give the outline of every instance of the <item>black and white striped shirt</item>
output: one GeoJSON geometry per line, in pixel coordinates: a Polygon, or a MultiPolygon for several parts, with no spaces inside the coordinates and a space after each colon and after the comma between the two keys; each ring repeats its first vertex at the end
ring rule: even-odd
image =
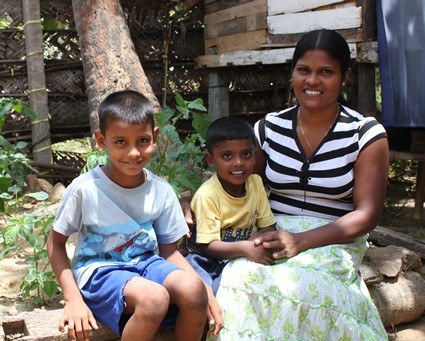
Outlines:
{"type": "Polygon", "coordinates": [[[277,112],[267,114],[264,119],[257,122],[254,127],[257,138],[267,157],[266,178],[270,191],[269,202],[274,213],[294,215],[307,215],[320,218],[335,219],[353,210],[354,164],[360,152],[367,146],[378,139],[388,137],[384,128],[374,117],[365,117],[350,108],[340,105],[341,110],[337,120],[309,160],[305,156],[296,132],[298,107],[294,107],[277,112]]]}

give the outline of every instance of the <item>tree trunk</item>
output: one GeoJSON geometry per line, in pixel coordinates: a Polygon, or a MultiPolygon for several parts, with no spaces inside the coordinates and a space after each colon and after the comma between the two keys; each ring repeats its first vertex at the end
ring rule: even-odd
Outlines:
{"type": "Polygon", "coordinates": [[[90,126],[92,134],[99,127],[98,114],[98,106],[105,96],[115,91],[129,89],[139,91],[149,98],[156,111],[160,109],[159,103],[149,83],[133,44],[124,14],[119,0],[72,0],[75,24],[79,36],[90,112],[90,126]]]}
{"type": "Polygon", "coordinates": [[[39,0],[22,0],[25,35],[26,58],[28,74],[28,85],[29,103],[32,108],[37,114],[37,118],[33,120],[31,125],[32,137],[32,147],[33,157],[36,162],[45,163],[51,163],[52,159],[51,149],[50,128],[48,113],[48,108],[43,51],[43,36],[41,28],[40,13],[40,5],[39,0]]]}

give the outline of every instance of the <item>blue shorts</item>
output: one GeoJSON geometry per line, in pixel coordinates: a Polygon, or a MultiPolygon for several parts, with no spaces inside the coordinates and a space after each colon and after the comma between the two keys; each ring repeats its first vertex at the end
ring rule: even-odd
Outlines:
{"type": "MultiPolygon", "coordinates": [[[[131,315],[123,315],[125,298],[123,291],[128,281],[135,277],[141,277],[159,284],[162,284],[166,277],[173,271],[181,269],[170,262],[155,254],[152,254],[141,260],[136,264],[117,265],[100,267],[93,273],[89,280],[81,290],[84,301],[94,314],[95,318],[121,336],[124,327],[131,315]]],[[[171,305],[167,314],[161,325],[163,327],[174,327],[178,313],[178,309],[176,305],[171,305]]]]}
{"type": "Polygon", "coordinates": [[[188,262],[202,279],[206,285],[210,286],[213,290],[214,295],[216,294],[220,284],[221,280],[221,275],[224,268],[229,261],[228,259],[219,260],[204,256],[194,253],[188,253],[185,257],[188,262]]]}

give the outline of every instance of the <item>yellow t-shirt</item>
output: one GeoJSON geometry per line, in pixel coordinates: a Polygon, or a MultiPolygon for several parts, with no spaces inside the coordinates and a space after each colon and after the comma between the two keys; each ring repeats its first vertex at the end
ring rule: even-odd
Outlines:
{"type": "Polygon", "coordinates": [[[270,208],[266,192],[261,179],[258,175],[254,174],[249,177],[245,183],[246,195],[240,198],[236,198],[228,194],[223,188],[216,174],[214,174],[210,179],[203,183],[194,196],[191,202],[191,207],[195,214],[196,218],[196,223],[197,243],[208,244],[215,240],[229,241],[246,240],[256,228],[262,228],[275,224],[276,220],[270,208]]]}

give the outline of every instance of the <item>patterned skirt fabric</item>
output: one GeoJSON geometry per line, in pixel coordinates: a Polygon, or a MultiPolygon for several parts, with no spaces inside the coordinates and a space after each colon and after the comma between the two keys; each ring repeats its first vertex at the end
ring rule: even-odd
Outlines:
{"type": "MultiPolygon", "coordinates": [[[[367,236],[363,236],[348,244],[331,245],[305,251],[292,258],[279,261],[276,265],[266,266],[241,258],[230,262],[224,269],[220,287],[217,294],[217,298],[224,312],[225,325],[216,340],[253,340],[257,341],[262,340],[339,340],[343,341],[356,340],[388,340],[387,335],[380,318],[379,314],[359,273],[359,267],[367,247],[367,236]]],[[[284,229],[291,232],[302,232],[324,224],[326,220],[309,217],[298,217],[278,216],[278,229],[284,229]]]]}

